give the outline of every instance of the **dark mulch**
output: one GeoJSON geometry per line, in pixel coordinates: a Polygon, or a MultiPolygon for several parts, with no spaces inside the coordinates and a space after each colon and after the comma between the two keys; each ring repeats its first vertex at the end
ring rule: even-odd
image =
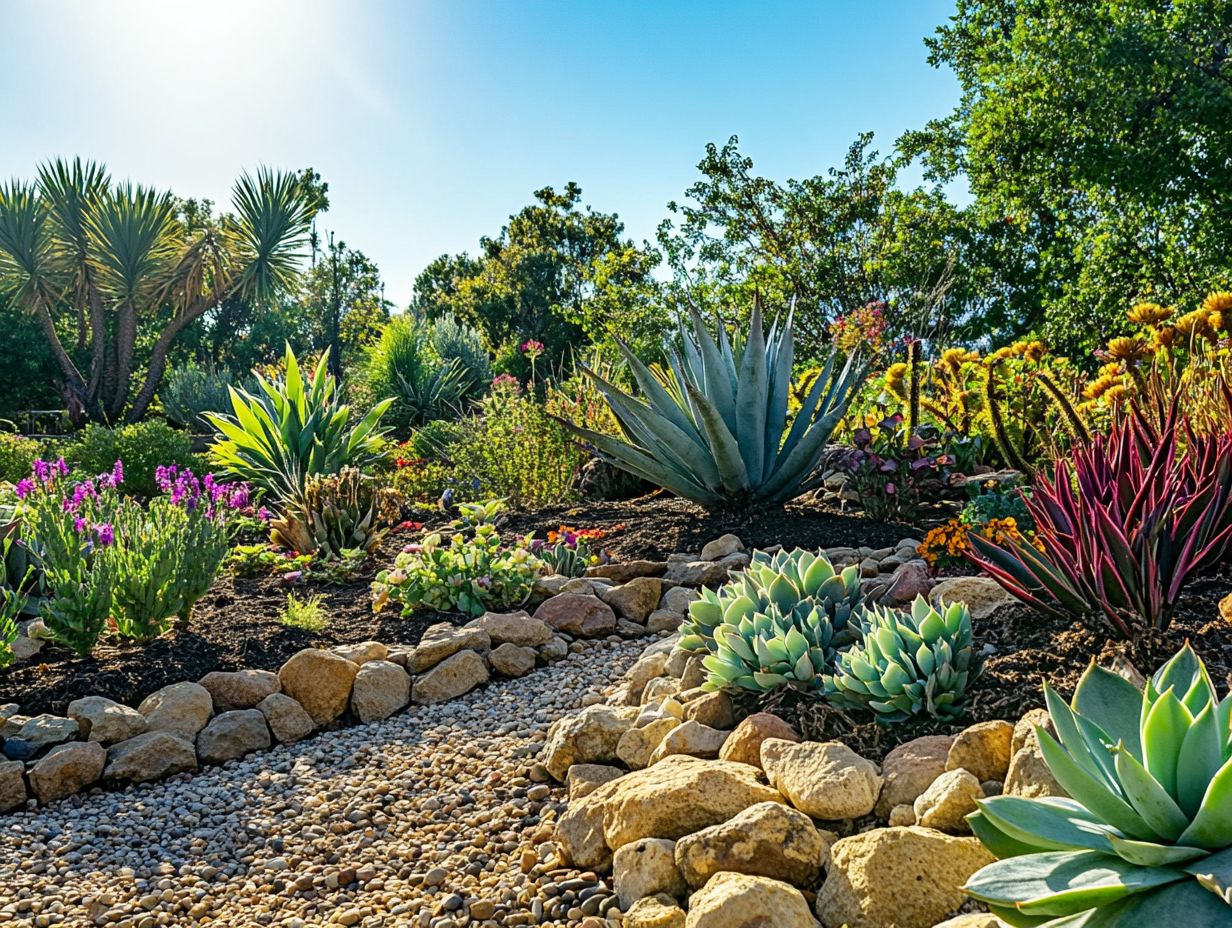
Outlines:
{"type": "Polygon", "coordinates": [[[812,503],[792,503],[783,508],[742,515],[710,513],[682,499],[655,494],[630,501],[594,502],[573,506],[557,506],[504,515],[500,524],[502,531],[515,534],[542,533],[563,523],[578,528],[601,528],[607,533],[601,545],[617,559],[662,559],[678,551],[699,551],[705,543],[727,532],[736,533],[748,547],[782,546],[813,548],[843,546],[891,547],[904,537],[920,537],[920,532],[910,525],[876,522],[851,514],[837,512],[812,503]]]}
{"type": "Polygon", "coordinates": [[[863,717],[848,717],[816,699],[777,698],[762,704],[795,723],[807,738],[818,740],[840,739],[862,755],[880,761],[893,746],[927,734],[953,734],[976,722],[1000,719],[1017,720],[1030,709],[1043,707],[1042,683],[1046,680],[1066,698],[1071,696],[1080,676],[1093,658],[1105,665],[1118,658],[1127,660],[1144,675],[1150,675],[1188,640],[1204,661],[1220,689],[1232,688],[1232,625],[1219,616],[1218,601],[1232,591],[1232,578],[1209,578],[1195,581],[1183,596],[1177,618],[1166,633],[1133,642],[1115,642],[1078,624],[1066,627],[1023,606],[1004,608],[984,622],[976,622],[976,645],[996,648],[985,660],[983,672],[972,687],[966,713],[954,724],[924,718],[884,727],[863,717]]]}
{"type": "MultiPolygon", "coordinates": [[[[312,582],[290,586],[276,578],[249,579],[221,576],[209,594],[198,604],[188,623],[149,643],[100,644],[91,656],[82,658],[63,648],[47,645],[33,662],[15,666],[0,675],[0,703],[17,702],[25,713],[51,712],[62,715],[71,700],[86,695],[100,695],[134,706],[146,695],[170,683],[197,679],[213,670],[262,669],[275,670],[299,649],[376,639],[386,643],[416,644],[428,626],[443,621],[459,624],[466,618],[458,614],[419,611],[404,620],[395,607],[374,615],[367,577],[343,586],[312,582]],[[279,620],[290,589],[301,599],[314,594],[323,596],[322,609],[329,623],[320,633],[284,626],[279,620]]],[[[393,549],[381,552],[376,562],[386,564],[393,559],[393,549]]]]}

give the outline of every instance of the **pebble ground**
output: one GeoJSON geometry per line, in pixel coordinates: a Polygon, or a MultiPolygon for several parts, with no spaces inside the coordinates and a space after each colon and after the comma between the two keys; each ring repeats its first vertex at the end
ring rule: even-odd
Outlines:
{"type": "Polygon", "coordinates": [[[206,924],[213,926],[409,926],[416,927],[604,925],[614,903],[610,888],[592,874],[559,866],[551,839],[551,824],[564,805],[565,794],[533,760],[550,722],[583,704],[599,701],[642,651],[646,643],[601,641],[518,680],[499,682],[440,707],[414,708],[383,722],[345,728],[196,774],[113,793],[96,792],[0,820],[0,924],[137,928],[206,924]]]}

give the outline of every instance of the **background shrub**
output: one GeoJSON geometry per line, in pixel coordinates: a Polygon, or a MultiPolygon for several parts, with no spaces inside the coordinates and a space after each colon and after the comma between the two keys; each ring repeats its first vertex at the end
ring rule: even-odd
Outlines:
{"type": "Polygon", "coordinates": [[[482,394],[492,379],[492,368],[487,349],[479,332],[470,326],[459,322],[451,315],[446,315],[431,322],[431,344],[437,355],[444,361],[456,361],[460,365],[463,378],[463,392],[465,397],[473,399],[482,394]]]}
{"type": "Polygon", "coordinates": [[[149,420],[113,429],[98,425],[89,425],[64,450],[64,456],[76,471],[85,474],[109,473],[117,460],[123,460],[125,476],[124,487],[126,492],[145,497],[154,496],[158,491],[154,470],[161,465],[176,465],[204,472],[202,460],[193,453],[190,436],[160,420],[149,420]]]}
{"type": "Polygon", "coordinates": [[[17,434],[0,432],[0,482],[16,483],[17,481],[30,475],[33,462],[39,456],[40,446],[37,441],[17,434]]]}
{"type": "Polygon", "coordinates": [[[210,432],[211,428],[204,416],[208,413],[229,413],[232,408],[228,390],[236,382],[229,374],[206,370],[189,363],[172,371],[165,380],[159,395],[162,403],[164,414],[169,421],[198,433],[210,432]]]}
{"type": "Polygon", "coordinates": [[[363,390],[369,403],[392,397],[394,401],[385,420],[399,437],[405,437],[413,429],[431,420],[455,418],[461,415],[472,383],[471,376],[462,359],[441,357],[433,343],[431,328],[413,316],[404,316],[393,320],[384,329],[379,340],[367,350],[360,376],[363,390]]]}

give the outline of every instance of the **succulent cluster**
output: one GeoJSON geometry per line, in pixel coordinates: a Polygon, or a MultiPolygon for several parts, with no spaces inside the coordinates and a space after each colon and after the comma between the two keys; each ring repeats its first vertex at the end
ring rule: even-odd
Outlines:
{"type": "Polygon", "coordinates": [[[837,656],[834,673],[825,678],[826,695],[838,705],[872,710],[880,722],[895,722],[922,714],[945,719],[959,715],[968,685],[979,672],[978,656],[974,650],[970,612],[963,603],[951,603],[938,610],[921,597],[917,597],[908,612],[870,605],[862,611],[863,634],[860,642],[837,656]]]}
{"type": "Polygon", "coordinates": [[[340,558],[345,551],[359,550],[370,553],[397,520],[399,509],[395,494],[355,468],[344,466],[337,475],[322,476],[309,479],[302,494],[286,505],[281,514],[270,521],[271,541],[276,545],[302,553],[317,553],[326,558],[340,558]]]}
{"type": "Polygon", "coordinates": [[[831,653],[855,640],[856,632],[851,620],[863,601],[858,568],[853,566],[838,572],[824,554],[795,549],[771,554],[754,550],[749,566],[717,591],[703,588],[698,599],[691,604],[688,617],[681,628],[680,647],[687,650],[706,650],[717,654],[720,644],[715,631],[721,626],[736,626],[743,617],[762,614],[796,622],[813,621],[825,626],[824,631],[806,637],[818,639],[831,653]]]}
{"type": "Polygon", "coordinates": [[[1070,926],[1174,924],[1211,926],[1232,924],[1232,694],[1220,701],[1204,664],[1187,645],[1148,681],[1142,692],[1116,673],[1094,666],[1085,672],[1069,705],[1046,685],[1045,695],[1057,738],[1037,728],[1041,752],[1055,778],[1072,799],[1030,799],[1003,795],[985,800],[969,818],[973,831],[1000,860],[973,874],[965,889],[1009,925],[1070,926]]]}

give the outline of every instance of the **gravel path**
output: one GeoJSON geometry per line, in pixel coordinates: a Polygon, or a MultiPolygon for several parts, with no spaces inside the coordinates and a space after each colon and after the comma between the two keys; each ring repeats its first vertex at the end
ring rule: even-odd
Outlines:
{"type": "Polygon", "coordinates": [[[646,647],[645,642],[589,643],[583,652],[519,680],[497,683],[452,703],[407,712],[382,722],[348,728],[185,777],[114,793],[92,795],[0,819],[0,924],[145,927],[208,924],[215,926],[408,926],[450,928],[465,926],[574,925],[606,904],[609,894],[592,875],[554,867],[550,827],[565,798],[564,789],[541,781],[532,758],[551,721],[606,691],[646,647]]]}

